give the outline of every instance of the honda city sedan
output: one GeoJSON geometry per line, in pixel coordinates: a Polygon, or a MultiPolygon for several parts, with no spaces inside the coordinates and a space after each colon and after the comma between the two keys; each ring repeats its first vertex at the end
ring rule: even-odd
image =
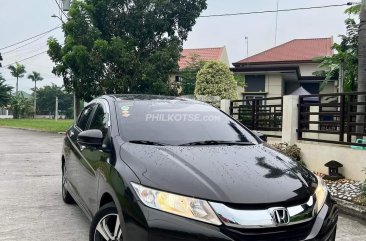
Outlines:
{"type": "Polygon", "coordinates": [[[67,131],[62,152],[62,196],[64,201],[69,204],[76,202],[91,220],[90,241],[256,241],[269,240],[298,241],[302,240],[323,241],[335,241],[338,213],[337,207],[322,179],[288,157],[273,149],[240,123],[223,112],[208,104],[183,98],[139,95],[116,95],[99,97],[85,107],[74,125],[67,131]]]}

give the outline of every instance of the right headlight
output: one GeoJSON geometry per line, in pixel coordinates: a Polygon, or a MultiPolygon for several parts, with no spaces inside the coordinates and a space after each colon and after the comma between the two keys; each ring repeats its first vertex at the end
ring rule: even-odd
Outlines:
{"type": "Polygon", "coordinates": [[[315,189],[316,204],[315,209],[316,207],[316,213],[319,213],[324,205],[328,194],[328,188],[326,184],[322,178],[317,176],[318,182],[318,184],[316,190],[315,189]]]}
{"type": "Polygon", "coordinates": [[[154,209],[184,217],[216,225],[221,225],[221,221],[220,221],[211,207],[207,201],[202,200],[161,191],[145,187],[135,183],[131,183],[138,196],[143,203],[147,206],[154,209]]]}

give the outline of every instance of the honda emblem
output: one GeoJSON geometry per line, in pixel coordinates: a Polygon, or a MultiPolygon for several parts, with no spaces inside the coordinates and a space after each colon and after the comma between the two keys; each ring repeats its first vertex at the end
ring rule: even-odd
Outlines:
{"type": "Polygon", "coordinates": [[[285,208],[276,208],[274,209],[273,210],[273,219],[275,223],[275,224],[280,225],[286,225],[290,223],[290,216],[288,210],[285,208]]]}

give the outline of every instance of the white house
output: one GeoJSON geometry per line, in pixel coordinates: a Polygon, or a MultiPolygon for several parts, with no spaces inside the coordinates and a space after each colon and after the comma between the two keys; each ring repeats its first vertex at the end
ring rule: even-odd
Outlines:
{"type": "Polygon", "coordinates": [[[328,93],[333,93],[337,92],[337,81],[333,80],[328,83],[323,89],[320,89],[320,85],[325,79],[314,75],[314,72],[319,71],[319,62],[314,59],[324,56],[332,56],[333,52],[332,48],[333,42],[333,38],[317,38],[315,39],[296,39],[265,51],[232,64],[235,66],[231,71],[245,76],[246,88],[240,89],[239,93],[243,99],[264,98],[277,97],[290,94],[302,87],[311,94],[328,93]]]}

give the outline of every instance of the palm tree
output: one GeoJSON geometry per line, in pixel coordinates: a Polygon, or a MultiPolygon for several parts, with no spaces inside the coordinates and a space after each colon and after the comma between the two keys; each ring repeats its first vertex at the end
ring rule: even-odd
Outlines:
{"type": "MultiPolygon", "coordinates": [[[[366,0],[362,0],[361,10],[360,15],[359,38],[359,45],[358,54],[359,58],[358,79],[358,89],[357,87],[358,92],[366,92],[366,67],[365,69],[366,63],[366,0]]],[[[359,125],[356,129],[359,134],[359,137],[362,138],[362,132],[365,136],[365,126],[359,125]]],[[[356,123],[360,124],[365,122],[365,115],[357,115],[356,123]]],[[[360,113],[365,112],[365,105],[357,105],[357,112],[360,113]]],[[[358,102],[366,102],[366,95],[359,95],[358,102]]]]}
{"type": "Polygon", "coordinates": [[[41,76],[41,74],[39,72],[33,71],[32,74],[30,74],[28,75],[28,79],[30,79],[35,83],[34,90],[34,115],[36,115],[36,105],[37,101],[36,103],[37,95],[37,81],[41,81],[44,79],[41,76]]]}
{"type": "Polygon", "coordinates": [[[9,66],[8,69],[10,70],[13,77],[16,77],[16,97],[18,94],[18,82],[19,78],[25,77],[24,76],[25,72],[26,74],[25,66],[18,63],[16,63],[14,67],[14,65],[9,66]]]}

